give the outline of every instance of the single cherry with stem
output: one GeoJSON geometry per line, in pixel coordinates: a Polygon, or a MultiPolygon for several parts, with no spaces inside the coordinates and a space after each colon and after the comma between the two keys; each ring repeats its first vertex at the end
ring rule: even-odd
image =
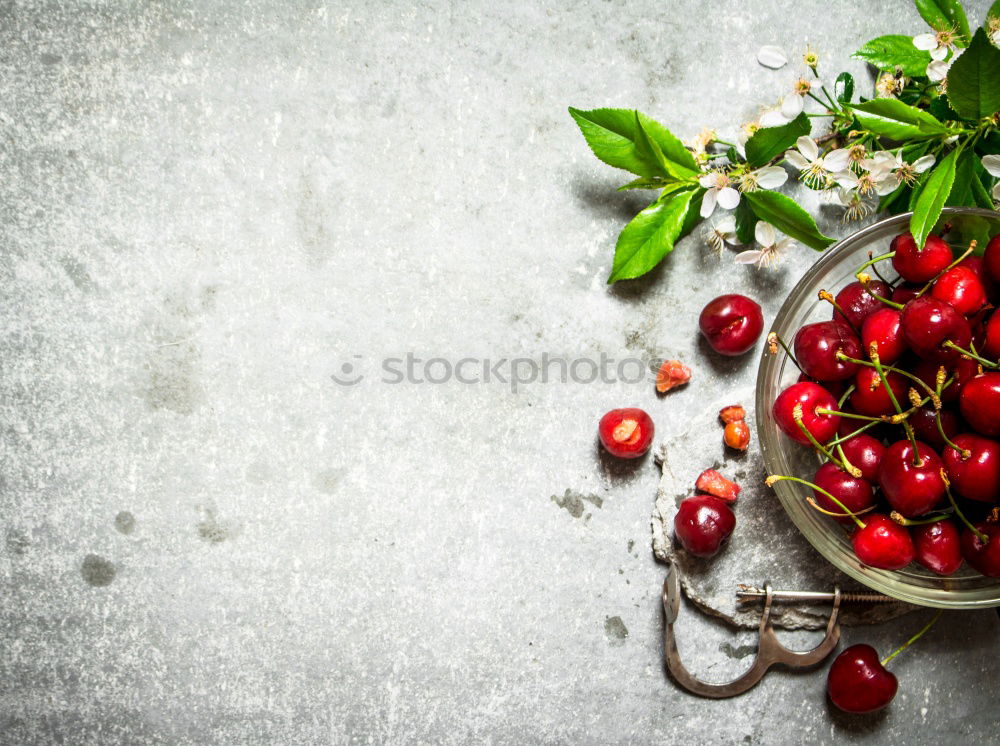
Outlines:
{"type": "Polygon", "coordinates": [[[882,460],[879,472],[879,483],[886,499],[893,509],[908,518],[915,518],[928,513],[940,504],[945,495],[945,485],[942,475],[942,461],[930,446],[924,443],[901,440],[889,446],[882,460]]]}
{"type": "Polygon", "coordinates": [[[772,414],[780,429],[793,440],[804,445],[816,445],[828,441],[836,434],[840,421],[840,416],[834,413],[838,403],[831,393],[817,383],[807,382],[799,382],[789,386],[777,396],[772,407],[772,414]]]}
{"type": "Polygon", "coordinates": [[[971,328],[967,320],[955,308],[943,301],[932,297],[922,296],[909,301],[902,310],[901,323],[904,338],[908,346],[920,357],[933,362],[947,362],[957,359],[964,348],[968,347],[971,340],[971,328]]]}

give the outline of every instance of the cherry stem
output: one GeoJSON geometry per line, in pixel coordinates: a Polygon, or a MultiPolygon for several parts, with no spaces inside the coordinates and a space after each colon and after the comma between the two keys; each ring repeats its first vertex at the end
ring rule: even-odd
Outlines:
{"type": "MultiPolygon", "coordinates": [[[[887,285],[891,287],[893,284],[882,275],[878,267],[878,263],[874,263],[870,265],[870,266],[876,276],[883,282],[887,285]]],[[[873,252],[869,251],[868,254],[870,260],[873,256],[873,252]]]]}
{"type": "Polygon", "coordinates": [[[849,471],[838,458],[834,456],[830,450],[822,445],[808,429],[800,416],[794,416],[794,421],[816,450],[830,461],[846,471],[849,471]]]}
{"type": "Polygon", "coordinates": [[[881,420],[875,420],[870,422],[869,422],[847,435],[836,438],[828,443],[828,447],[834,447],[854,437],[863,433],[881,422],[881,420]]]}
{"type": "Polygon", "coordinates": [[[958,258],[953,260],[949,265],[942,270],[934,277],[916,294],[916,298],[923,296],[934,284],[940,277],[953,268],[973,252],[977,244],[976,240],[972,240],[968,249],[965,250],[958,258]]]}
{"type": "Polygon", "coordinates": [[[917,444],[914,432],[910,423],[906,421],[903,410],[896,397],[889,383],[880,360],[877,348],[877,344],[874,342],[870,345],[869,353],[872,363],[879,376],[883,386],[899,416],[903,418],[903,427],[913,449],[913,465],[920,468],[923,464],[923,460],[920,455],[917,444]]]}
{"type": "MultiPolygon", "coordinates": [[[[820,507],[813,497],[810,497],[805,500],[809,505],[817,511],[828,516],[837,518],[850,517],[852,514],[846,513],[836,513],[820,507]]],[[[855,513],[853,515],[858,516],[869,513],[875,510],[876,506],[873,505],[855,513]]]]}
{"type": "Polygon", "coordinates": [[[941,476],[945,484],[946,493],[953,508],[955,513],[966,526],[981,541],[985,543],[989,541],[988,536],[976,528],[966,517],[959,508],[950,488],[950,483],[944,469],[941,469],[941,476]]]}
{"type": "Polygon", "coordinates": [[[873,266],[879,262],[889,259],[891,259],[895,256],[895,252],[893,251],[885,254],[870,258],[869,260],[864,263],[856,270],[855,275],[860,281],[860,276],[866,268],[873,266]]]}
{"type": "Polygon", "coordinates": [[[837,453],[843,464],[844,468],[848,473],[857,478],[863,477],[860,469],[851,463],[844,452],[840,444],[836,444],[835,448],[837,453]]]}
{"type": "Polygon", "coordinates": [[[849,317],[840,305],[836,301],[833,295],[824,289],[821,289],[818,294],[819,299],[830,303],[834,308],[843,318],[850,325],[857,331],[858,331],[857,327],[851,322],[849,317]]]}
{"type": "Polygon", "coordinates": [[[950,517],[951,511],[923,519],[910,519],[903,516],[898,512],[894,510],[890,514],[891,519],[898,524],[905,526],[910,526],[930,524],[942,521],[950,517]]]}
{"type": "Polygon", "coordinates": [[[768,336],[768,342],[771,347],[772,354],[776,354],[776,350],[773,346],[774,343],[778,343],[785,352],[789,358],[800,372],[804,374],[804,372],[793,353],[791,351],[783,339],[775,332],[771,332],[768,336]]]}
{"type": "Polygon", "coordinates": [[[842,517],[848,516],[852,518],[859,528],[864,528],[865,524],[837,498],[827,491],[815,484],[801,478],[792,476],[776,475],[771,475],[765,480],[765,484],[770,487],[775,483],[779,481],[790,481],[802,484],[826,496],[845,512],[842,517]]]}
{"type": "Polygon", "coordinates": [[[849,412],[819,407],[815,410],[817,414],[826,415],[836,415],[844,418],[862,420],[875,424],[889,421],[881,417],[875,417],[849,412]]]}
{"type": "MultiPolygon", "coordinates": [[[[882,364],[882,369],[894,372],[908,378],[925,389],[933,398],[935,391],[924,381],[915,375],[902,369],[889,365],[882,364]]],[[[838,360],[849,362],[868,367],[876,367],[873,362],[855,358],[848,356],[842,352],[838,351],[836,355],[838,360]]]]}
{"type": "Polygon", "coordinates": [[[963,349],[957,345],[951,340],[947,340],[942,346],[947,347],[956,351],[968,358],[974,360],[985,367],[992,369],[1000,367],[996,362],[985,359],[971,351],[963,349]]]}
{"type": "Polygon", "coordinates": [[[859,279],[866,293],[872,297],[885,305],[898,310],[902,310],[904,305],[878,295],[870,289],[869,284],[871,281],[871,276],[863,273],[859,275],[859,279]]]}
{"type": "Polygon", "coordinates": [[[935,414],[936,425],[939,434],[947,446],[959,453],[963,461],[969,460],[972,454],[970,450],[961,448],[951,440],[944,430],[940,409],[938,409],[935,414]]]}
{"type": "Polygon", "coordinates": [[[943,609],[939,609],[930,621],[918,632],[899,648],[881,661],[881,665],[885,666],[919,639],[934,626],[943,613],[943,609]]]}
{"type": "Polygon", "coordinates": [[[843,407],[850,396],[855,390],[857,385],[853,384],[848,386],[838,401],[838,408],[843,408],[843,407]]]}

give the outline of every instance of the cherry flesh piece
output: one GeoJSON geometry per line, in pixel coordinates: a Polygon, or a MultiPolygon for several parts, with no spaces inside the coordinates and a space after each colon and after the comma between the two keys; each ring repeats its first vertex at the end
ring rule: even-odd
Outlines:
{"type": "Polygon", "coordinates": [[[937,506],[946,494],[945,484],[941,475],[942,461],[929,445],[917,441],[917,447],[920,461],[915,465],[913,447],[909,440],[901,440],[889,446],[882,460],[879,472],[879,483],[888,502],[893,509],[909,519],[926,514],[937,506]]]}
{"type": "Polygon", "coordinates": [[[988,539],[984,542],[968,528],[963,531],[961,539],[961,547],[962,555],[969,565],[982,574],[994,578],[1000,578],[1000,524],[982,522],[974,525],[988,539]]]}
{"type": "Polygon", "coordinates": [[[913,526],[911,531],[916,553],[916,562],[942,577],[950,575],[959,569],[963,561],[961,550],[960,533],[955,524],[949,520],[943,520],[930,523],[913,526]]]}
{"type": "Polygon", "coordinates": [[[902,284],[893,289],[892,294],[890,299],[896,303],[904,305],[918,295],[923,286],[915,284],[902,284]]]}
{"type": "Polygon", "coordinates": [[[987,300],[985,287],[974,271],[967,267],[955,266],[936,280],[931,290],[932,297],[942,300],[950,305],[961,314],[968,315],[976,312],[986,304],[987,300]]]}
{"type": "Polygon", "coordinates": [[[645,454],[651,445],[654,435],[653,421],[645,411],[637,408],[622,408],[609,411],[599,421],[599,435],[601,443],[608,452],[617,457],[627,459],[638,458],[645,454]]]}
{"type": "Polygon", "coordinates": [[[843,314],[835,308],[832,315],[833,320],[847,321],[854,329],[860,329],[865,319],[872,313],[885,307],[883,303],[875,298],[873,294],[883,298],[887,298],[891,290],[887,284],[881,281],[873,280],[868,285],[868,291],[862,283],[857,281],[850,283],[842,288],[835,297],[836,304],[843,310],[843,314]]]}
{"type": "Polygon", "coordinates": [[[892,262],[894,268],[906,281],[914,283],[925,283],[933,279],[953,261],[952,249],[939,237],[932,234],[927,237],[923,248],[918,248],[914,239],[910,232],[895,236],[890,245],[890,250],[895,252],[892,262]]]}
{"type": "Polygon", "coordinates": [[[985,324],[985,334],[980,349],[982,356],[988,359],[995,360],[1000,359],[1000,313],[993,313],[985,324]]]}
{"type": "MultiPolygon", "coordinates": [[[[933,406],[928,405],[912,413],[908,420],[914,431],[916,436],[920,441],[925,442],[937,450],[943,449],[946,443],[937,426],[937,420],[933,406]]],[[[962,431],[963,425],[957,413],[951,409],[941,409],[941,421],[942,429],[949,438],[953,438],[962,431]]]]}
{"type": "Polygon", "coordinates": [[[951,305],[937,298],[923,296],[908,302],[904,307],[901,320],[904,338],[911,349],[923,358],[935,362],[946,362],[956,359],[960,353],[943,345],[949,341],[961,348],[968,349],[971,338],[971,328],[967,320],[951,305]]]}
{"type": "Polygon", "coordinates": [[[856,555],[863,563],[875,568],[893,570],[901,569],[911,563],[915,556],[915,549],[908,529],[893,521],[885,514],[873,513],[861,517],[865,527],[856,529],[852,537],[852,545],[856,555]]]}
{"type": "Polygon", "coordinates": [[[721,499],[707,495],[699,495],[683,499],[674,518],[674,528],[676,537],[689,553],[699,557],[709,557],[715,555],[735,528],[735,514],[721,499]]]}
{"type": "Polygon", "coordinates": [[[761,308],[756,302],[745,296],[734,294],[720,296],[709,302],[702,311],[699,318],[699,327],[712,349],[723,355],[732,356],[743,354],[753,347],[763,330],[764,323],[761,308]]]}
{"type": "Polygon", "coordinates": [[[907,379],[893,371],[886,372],[885,381],[889,384],[887,389],[879,373],[873,368],[863,367],[858,370],[854,380],[855,388],[848,400],[857,413],[873,417],[895,414],[896,410],[887,391],[891,390],[902,407],[906,407],[908,386],[907,379]]]}
{"type": "MultiPolygon", "coordinates": [[[[834,496],[852,513],[857,513],[870,507],[875,504],[874,492],[871,483],[862,478],[852,476],[831,462],[827,462],[819,467],[813,479],[814,484],[834,496]]],[[[818,505],[825,510],[834,513],[844,513],[843,509],[822,492],[814,490],[814,496],[818,505]]],[[[854,523],[849,515],[835,519],[842,523],[854,523]]]]}
{"type": "Polygon", "coordinates": [[[832,704],[846,712],[856,714],[863,714],[875,712],[884,708],[894,699],[898,689],[898,678],[883,666],[875,649],[866,644],[856,644],[846,648],[835,659],[828,673],[827,684],[827,692],[832,704]]]}
{"type": "Polygon", "coordinates": [[[962,388],[959,398],[960,411],[963,417],[970,426],[983,435],[995,437],[1000,435],[1000,373],[990,372],[974,378],[966,383],[962,388]]]}
{"type": "Polygon", "coordinates": [[[951,438],[956,445],[971,452],[971,456],[964,460],[960,452],[950,447],[943,449],[942,458],[954,491],[967,499],[991,503],[997,502],[1000,497],[1000,442],[970,433],[962,433],[951,438]]]}
{"type": "Polygon", "coordinates": [[[818,384],[810,382],[799,382],[789,386],[776,397],[772,409],[772,414],[780,429],[794,441],[804,445],[811,445],[809,439],[797,424],[794,415],[796,405],[801,404],[803,424],[818,442],[824,443],[835,437],[841,419],[839,415],[817,413],[817,409],[837,410],[837,402],[830,392],[818,384]]]}
{"type": "Polygon", "coordinates": [[[804,373],[811,378],[821,382],[845,380],[852,377],[858,369],[858,364],[837,359],[838,352],[856,359],[861,358],[861,342],[850,326],[840,321],[824,321],[805,325],[799,329],[795,336],[793,344],[795,356],[804,373]]]}
{"type": "Polygon", "coordinates": [[[885,364],[892,364],[900,358],[907,350],[907,344],[903,335],[901,321],[902,315],[900,311],[892,308],[882,308],[867,317],[862,326],[862,349],[867,352],[871,349],[872,344],[876,345],[880,361],[885,364]]]}
{"type": "Polygon", "coordinates": [[[841,448],[848,462],[861,471],[862,478],[869,482],[876,482],[878,478],[878,469],[887,448],[877,439],[865,433],[861,433],[850,438],[841,443],[841,448]]]}
{"type": "Polygon", "coordinates": [[[986,272],[994,282],[1000,283],[1000,233],[990,240],[984,252],[983,261],[986,272]]]}

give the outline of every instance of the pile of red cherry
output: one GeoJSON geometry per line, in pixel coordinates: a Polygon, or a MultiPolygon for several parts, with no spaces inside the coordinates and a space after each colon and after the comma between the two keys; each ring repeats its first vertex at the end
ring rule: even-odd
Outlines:
{"type": "Polygon", "coordinates": [[[800,379],[777,395],[772,411],[777,424],[792,440],[815,449],[824,461],[811,481],[776,474],[767,481],[791,480],[806,483],[813,491],[812,506],[853,530],[851,542],[858,559],[872,567],[897,570],[914,561],[942,577],[955,573],[964,561],[981,574],[1000,578],[1000,525],[995,507],[1000,500],[1000,316],[993,308],[1000,300],[1000,234],[990,241],[982,257],[973,256],[974,244],[958,257],[940,236],[930,235],[921,249],[908,232],[893,239],[888,253],[872,258],[858,269],[855,280],[833,295],[820,293],[832,306],[832,319],[802,326],[789,347],[773,335],[768,339],[773,353],[781,343],[801,371],[800,379]],[[880,268],[890,262],[899,278],[888,282],[880,268]]]}

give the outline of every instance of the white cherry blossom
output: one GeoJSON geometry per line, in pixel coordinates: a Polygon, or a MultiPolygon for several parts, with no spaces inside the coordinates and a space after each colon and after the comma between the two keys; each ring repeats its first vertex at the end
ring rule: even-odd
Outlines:
{"type": "Polygon", "coordinates": [[[787,64],[787,57],[782,49],[776,46],[770,45],[765,45],[760,48],[757,55],[757,59],[760,64],[771,69],[778,69],[787,64]]]}
{"type": "Polygon", "coordinates": [[[739,246],[743,243],[737,238],[735,219],[732,214],[727,214],[703,232],[703,236],[707,244],[717,253],[721,255],[722,250],[727,245],[739,246]]]}
{"type": "Polygon", "coordinates": [[[734,209],[740,202],[740,194],[732,185],[732,181],[728,175],[721,171],[710,171],[699,178],[700,185],[707,189],[702,202],[700,213],[701,217],[706,218],[712,215],[717,205],[728,210],[734,209]]]}
{"type": "Polygon", "coordinates": [[[755,239],[761,248],[740,252],[735,258],[736,263],[743,264],[755,264],[760,268],[768,267],[780,261],[785,250],[794,243],[787,236],[781,236],[772,225],[760,220],[755,227],[755,239]]]}
{"type": "Polygon", "coordinates": [[[805,183],[814,188],[821,188],[829,185],[833,174],[846,170],[850,159],[848,149],[835,149],[830,151],[825,155],[820,155],[819,147],[813,139],[807,136],[800,136],[796,142],[796,149],[786,151],[785,158],[801,172],[800,178],[805,183]]]}

